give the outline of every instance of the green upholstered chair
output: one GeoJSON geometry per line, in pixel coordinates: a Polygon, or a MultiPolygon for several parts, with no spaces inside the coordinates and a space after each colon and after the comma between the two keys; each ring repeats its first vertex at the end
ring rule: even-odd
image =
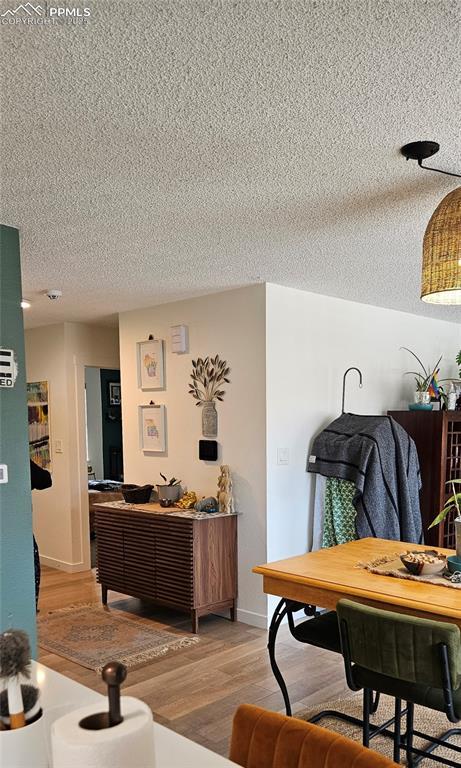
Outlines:
{"type": "MultiPolygon", "coordinates": [[[[275,609],[270,625],[268,639],[268,648],[271,667],[283,695],[287,716],[292,714],[290,699],[285,681],[276,660],[276,641],[278,630],[286,617],[290,633],[299,642],[340,654],[341,646],[337,616],[335,611],[319,612],[315,606],[282,598],[275,609]],[[303,611],[308,618],[300,622],[295,622],[294,614],[303,611]]],[[[325,710],[320,712],[311,719],[311,723],[319,723],[323,718],[336,719],[361,727],[362,721],[345,713],[333,710],[325,710]]],[[[379,703],[379,692],[374,698],[372,692],[367,692],[370,702],[370,713],[376,713],[379,703]]],[[[393,735],[386,729],[390,722],[379,728],[372,728],[371,738],[381,732],[388,736],[393,735]]]]}
{"type": "Polygon", "coordinates": [[[408,765],[413,766],[420,760],[414,758],[431,753],[431,760],[447,765],[460,766],[461,762],[441,758],[433,754],[433,750],[442,745],[448,746],[459,754],[461,747],[446,743],[449,736],[461,734],[461,728],[452,728],[438,739],[415,731],[413,721],[415,704],[445,713],[450,722],[455,723],[461,721],[461,631],[456,625],[409,616],[374,608],[347,600],[342,600],[336,605],[348,686],[354,690],[364,689],[364,745],[368,742],[370,709],[369,694],[370,689],[392,696],[396,701],[396,719],[394,745],[394,761],[399,762],[400,750],[405,748],[408,765]],[[423,738],[432,743],[426,751],[416,749],[413,743],[414,735],[423,738]],[[400,726],[402,701],[407,702],[405,735],[401,737],[400,726]]]}

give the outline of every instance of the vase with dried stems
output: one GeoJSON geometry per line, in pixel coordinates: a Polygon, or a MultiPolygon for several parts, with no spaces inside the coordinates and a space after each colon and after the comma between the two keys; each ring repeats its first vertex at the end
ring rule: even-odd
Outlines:
{"type": "Polygon", "coordinates": [[[229,375],[230,369],[227,362],[217,355],[213,357],[198,358],[192,361],[193,369],[191,375],[192,381],[189,385],[189,392],[197,402],[197,406],[202,407],[202,432],[204,437],[211,438],[217,438],[217,414],[215,402],[223,400],[226,391],[222,389],[223,383],[230,383],[229,375]]]}

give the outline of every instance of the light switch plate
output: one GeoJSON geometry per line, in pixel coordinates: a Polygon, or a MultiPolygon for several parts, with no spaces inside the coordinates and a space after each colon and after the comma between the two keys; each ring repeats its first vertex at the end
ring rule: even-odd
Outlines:
{"type": "Polygon", "coordinates": [[[60,454],[64,453],[63,452],[63,441],[59,439],[56,439],[54,443],[55,449],[55,453],[60,454]]]}
{"type": "Polygon", "coordinates": [[[0,483],[8,483],[8,468],[6,464],[0,464],[0,483]]]}
{"type": "Polygon", "coordinates": [[[289,452],[288,448],[278,448],[277,451],[277,464],[280,465],[288,465],[289,463],[289,452]]]}

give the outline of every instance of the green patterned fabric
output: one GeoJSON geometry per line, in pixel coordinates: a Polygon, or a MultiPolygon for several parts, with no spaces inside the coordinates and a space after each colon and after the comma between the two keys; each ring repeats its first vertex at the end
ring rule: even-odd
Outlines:
{"type": "Polygon", "coordinates": [[[327,478],[325,488],[324,511],[324,521],[322,543],[322,548],[326,548],[358,539],[355,523],[357,512],[352,502],[356,492],[355,485],[350,481],[337,478],[327,478]]]}

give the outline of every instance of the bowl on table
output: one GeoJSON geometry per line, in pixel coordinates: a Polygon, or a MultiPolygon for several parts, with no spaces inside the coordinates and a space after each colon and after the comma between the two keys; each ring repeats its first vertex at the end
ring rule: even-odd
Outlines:
{"type": "Polygon", "coordinates": [[[451,555],[447,557],[447,568],[450,573],[461,572],[461,557],[458,555],[451,555]]]}
{"type": "Polygon", "coordinates": [[[133,484],[123,484],[121,487],[121,492],[126,503],[141,504],[148,503],[150,499],[153,488],[153,486],[151,485],[138,486],[133,484]]]}
{"type": "Polygon", "coordinates": [[[403,553],[400,558],[406,569],[413,575],[434,575],[442,572],[446,566],[446,557],[433,550],[411,551],[403,553]]]}

